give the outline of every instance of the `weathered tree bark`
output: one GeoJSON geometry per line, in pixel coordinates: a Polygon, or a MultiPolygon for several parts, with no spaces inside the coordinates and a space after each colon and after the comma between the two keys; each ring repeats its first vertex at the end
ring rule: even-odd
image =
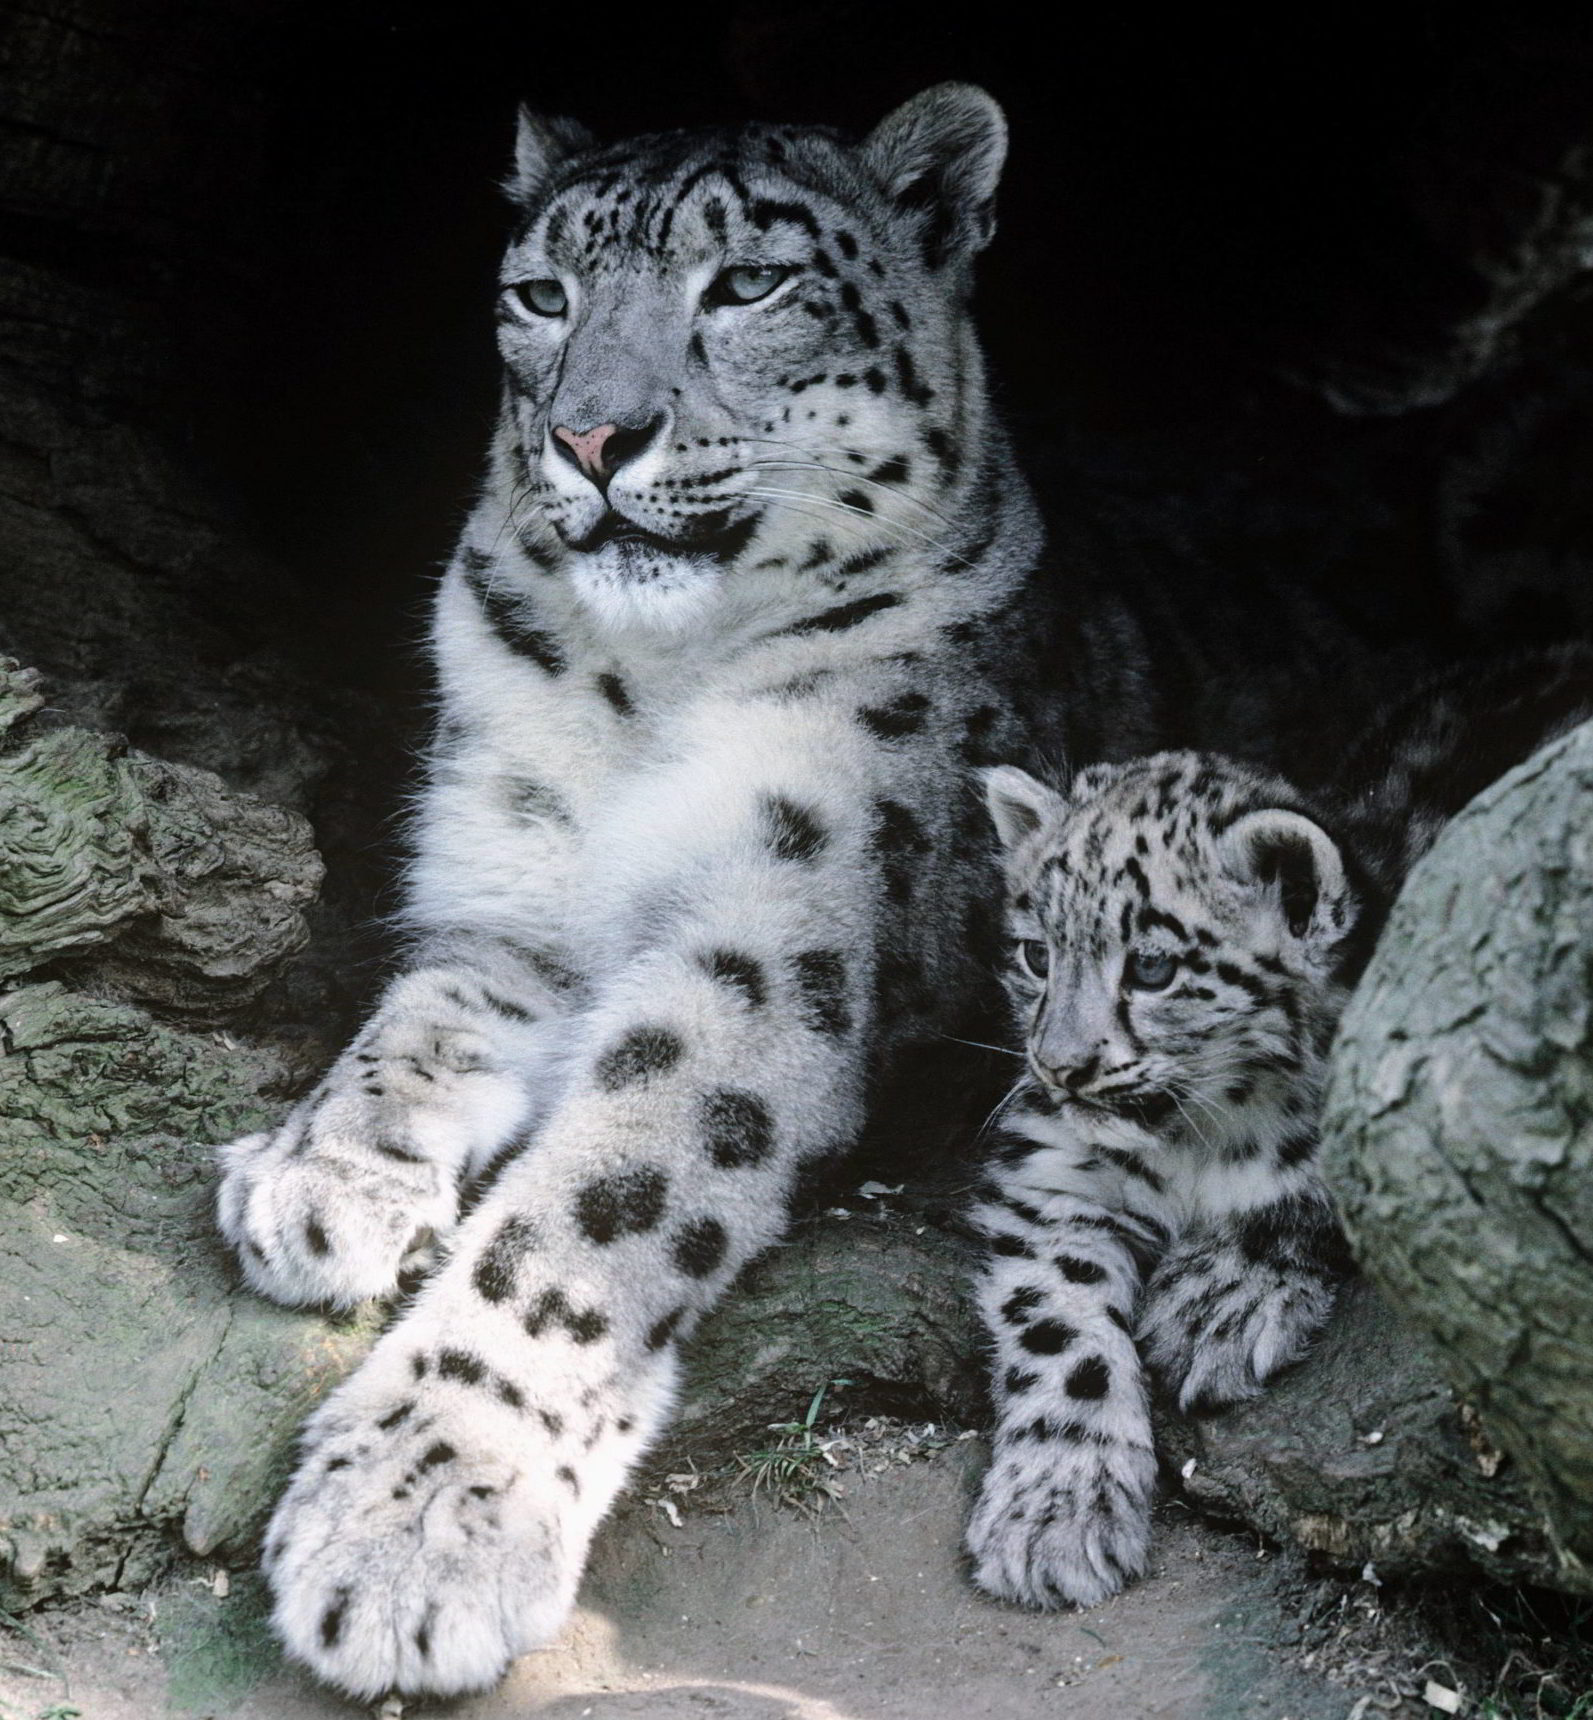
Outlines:
{"type": "Polygon", "coordinates": [[[1370,1276],[1426,1337],[1449,1377],[1493,1439],[1518,1461],[1552,1528],[1562,1583],[1593,1593],[1593,729],[1590,723],[1548,747],[1471,803],[1414,871],[1342,1026],[1326,1117],[1327,1162],[1357,1253],[1370,1276]]]}
{"type": "Polygon", "coordinates": [[[29,721],[43,703],[35,675],[0,657],[0,983],[49,965],[104,993],[205,1017],[236,1008],[256,995],[284,959],[302,948],[310,935],[302,912],[314,899],[323,873],[306,819],[227,788],[213,773],[140,755],[117,736],[29,721]]]}

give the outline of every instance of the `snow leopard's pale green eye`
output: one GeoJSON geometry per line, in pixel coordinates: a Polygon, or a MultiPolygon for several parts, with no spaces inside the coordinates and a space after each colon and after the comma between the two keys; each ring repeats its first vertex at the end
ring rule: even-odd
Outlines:
{"type": "Polygon", "coordinates": [[[1124,983],[1131,988],[1150,991],[1164,990],[1171,982],[1180,966],[1176,956],[1162,952],[1130,951],[1124,966],[1124,983]]]}
{"type": "Polygon", "coordinates": [[[564,289],[557,281],[549,278],[541,278],[516,283],[511,289],[523,307],[539,317],[561,317],[568,308],[568,300],[564,289]]]}
{"type": "Polygon", "coordinates": [[[722,270],[712,283],[704,297],[710,305],[742,305],[754,303],[768,296],[791,272],[789,268],[778,266],[761,267],[749,266],[733,266],[722,270]]]}
{"type": "Polygon", "coordinates": [[[1032,977],[1043,980],[1048,976],[1050,964],[1050,952],[1046,943],[1039,940],[1022,940],[1018,946],[1021,963],[1032,977]]]}

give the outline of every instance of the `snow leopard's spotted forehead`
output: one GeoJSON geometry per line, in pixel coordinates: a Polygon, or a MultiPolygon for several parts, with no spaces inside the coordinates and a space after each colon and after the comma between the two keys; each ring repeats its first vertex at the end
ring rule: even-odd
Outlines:
{"type": "Polygon", "coordinates": [[[832,262],[843,258],[840,218],[843,204],[852,222],[889,214],[884,196],[855,162],[855,153],[827,130],[759,126],[740,131],[673,132],[641,137],[575,156],[551,183],[515,240],[536,242],[572,262],[598,268],[615,262],[665,264],[687,259],[704,240],[720,243],[747,234],[769,235],[777,225],[794,227],[816,245],[830,241],[832,262]]]}
{"type": "Polygon", "coordinates": [[[1240,817],[1266,808],[1296,809],[1300,798],[1286,781],[1214,755],[1175,751],[1117,764],[1091,766],[1077,775],[1044,823],[1009,858],[1009,892],[1015,907],[1030,913],[1082,955],[1098,959],[1139,935],[1165,929],[1178,939],[1231,934],[1239,917],[1239,897],[1223,873],[1217,849],[1222,837],[1240,817]]]}

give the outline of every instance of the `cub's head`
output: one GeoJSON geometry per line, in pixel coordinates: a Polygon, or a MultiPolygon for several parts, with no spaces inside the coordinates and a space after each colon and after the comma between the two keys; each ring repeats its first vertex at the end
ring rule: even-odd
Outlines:
{"type": "Polygon", "coordinates": [[[823,129],[757,126],[738,131],[662,134],[599,147],[573,122],[522,115],[508,192],[522,219],[502,265],[497,326],[508,388],[495,468],[530,553],[565,566],[592,607],[620,620],[687,621],[731,569],[789,566],[833,581],[864,556],[943,535],[946,489],[976,456],[981,420],[964,409],[983,390],[965,309],[973,258],[993,233],[993,197],[1006,143],[1001,110],[981,90],[952,83],[921,93],[854,145],[823,129]]]}
{"type": "Polygon", "coordinates": [[[1004,849],[1011,956],[1005,977],[1034,1077],[1057,1094],[1153,1125],[1178,1117],[1197,1134],[1217,1133],[1234,1105],[1292,1088],[1321,1058],[1343,1000],[1342,972],[1361,903],[1338,846],[1309,815],[1290,784],[1213,755],[1175,752],[1086,769],[1062,792],[1006,765],[983,773],[987,802],[1004,849]]]}

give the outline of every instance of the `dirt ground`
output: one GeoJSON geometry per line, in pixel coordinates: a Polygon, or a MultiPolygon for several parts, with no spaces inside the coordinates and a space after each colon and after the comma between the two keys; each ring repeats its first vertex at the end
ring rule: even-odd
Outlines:
{"type": "MultiPolygon", "coordinates": [[[[467,1701],[405,1705],[403,1720],[524,1720],[653,1720],[1015,1720],[1064,1715],[1070,1720],[1339,1720],[1389,1711],[1375,1687],[1327,1676],[1309,1648],[1300,1573],[1250,1538],[1221,1533],[1170,1506],[1161,1513],[1153,1572],[1124,1596],[1089,1611],[1037,1616],[978,1598],[959,1572],[958,1539],[976,1453],[964,1443],[876,1475],[844,1475],[844,1493],[814,1518],[745,1494],[727,1510],[680,1500],[681,1523],[641,1501],[617,1516],[600,1539],[576,1619],[557,1647],[522,1659],[499,1690],[467,1701]]],[[[238,1576],[219,1586],[200,1574],[145,1595],[111,1596],[32,1616],[25,1635],[5,1634],[0,1716],[11,1720],[337,1720],[360,1712],[282,1666],[270,1641],[256,1581],[238,1576]]]]}

